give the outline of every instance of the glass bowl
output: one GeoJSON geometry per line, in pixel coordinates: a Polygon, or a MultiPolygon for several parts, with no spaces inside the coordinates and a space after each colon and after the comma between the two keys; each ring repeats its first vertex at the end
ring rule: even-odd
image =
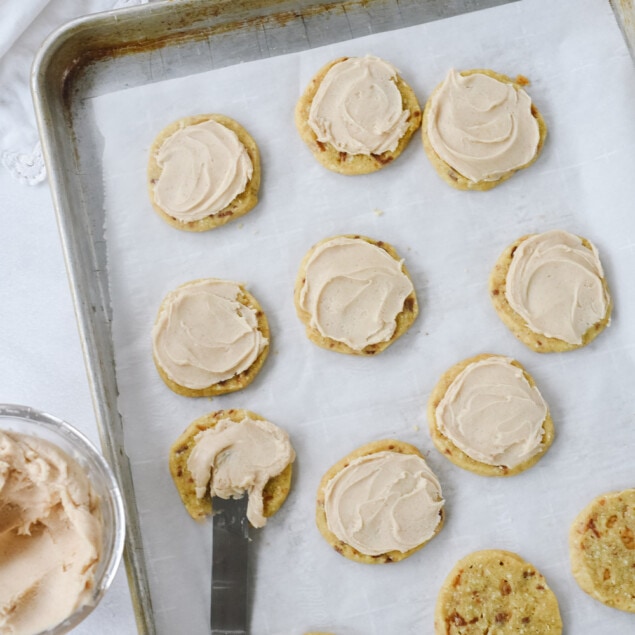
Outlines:
{"type": "Polygon", "coordinates": [[[60,623],[37,635],[62,635],[78,625],[97,605],[111,584],[120,562],[124,545],[125,531],[125,519],[122,497],[113,473],[103,457],[95,447],[85,436],[63,420],[26,406],[7,404],[0,404],[0,430],[13,432],[40,438],[54,444],[78,463],[86,472],[94,490],[100,498],[102,521],[102,555],[95,572],[93,591],[89,602],[82,606],[60,623]]]}

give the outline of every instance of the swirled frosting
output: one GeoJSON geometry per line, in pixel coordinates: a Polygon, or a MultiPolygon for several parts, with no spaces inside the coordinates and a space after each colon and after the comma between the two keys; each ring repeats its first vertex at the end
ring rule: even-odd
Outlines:
{"type": "Polygon", "coordinates": [[[349,58],[332,66],[323,78],[311,104],[308,123],[320,142],[329,143],[339,151],[354,154],[381,154],[395,149],[408,127],[409,110],[403,110],[402,96],[396,84],[397,71],[391,64],[372,56],[349,58]]]}
{"type": "Polygon", "coordinates": [[[587,248],[579,237],[561,230],[552,231],[534,235],[521,242],[515,250],[506,278],[506,298],[512,309],[522,317],[532,331],[573,344],[581,344],[587,330],[606,316],[610,300],[603,284],[603,269],[595,246],[587,248]]]}
{"type": "Polygon", "coordinates": [[[369,345],[389,340],[396,328],[396,317],[403,309],[405,300],[413,291],[413,284],[403,270],[403,263],[394,259],[384,250],[360,238],[336,237],[317,246],[306,264],[304,282],[300,292],[300,307],[310,315],[310,326],[317,329],[323,336],[346,344],[357,352],[369,345]]]}
{"type": "Polygon", "coordinates": [[[162,172],[154,186],[154,198],[158,206],[170,216],[183,222],[196,221],[219,212],[229,205],[245,188],[253,173],[253,165],[245,147],[234,132],[220,123],[210,119],[201,123],[181,127],[163,142],[155,155],[155,159],[162,172]]]}
{"type": "Polygon", "coordinates": [[[195,444],[186,464],[193,477],[197,498],[203,498],[209,488],[210,496],[224,498],[241,498],[246,491],[248,495],[247,517],[253,527],[263,527],[266,523],[263,502],[263,490],[269,480],[278,475],[295,459],[295,453],[286,432],[269,421],[246,417],[238,423],[228,418],[220,420],[216,425],[201,432],[195,437],[195,444]]]}
{"type": "Polygon", "coordinates": [[[427,131],[427,135],[434,150],[439,157],[466,178],[473,182],[496,180],[509,171],[517,169],[529,163],[536,154],[540,137],[538,122],[531,112],[531,99],[525,91],[481,73],[476,73],[464,76],[452,69],[430,98],[427,131]]]}
{"type": "Polygon", "coordinates": [[[2,565],[0,569],[0,632],[15,635],[28,635],[50,629],[70,616],[80,607],[93,602],[94,578],[102,554],[103,530],[99,499],[82,467],[58,447],[43,439],[11,432],[0,432],[0,551],[2,565]]]}
{"type": "Polygon", "coordinates": [[[492,356],[470,364],[460,372],[451,384],[436,409],[436,421],[439,431],[455,445],[471,458],[482,463],[513,468],[534,456],[541,450],[541,443],[544,432],[543,426],[547,413],[547,406],[537,388],[530,385],[521,369],[513,364],[511,359],[499,356],[492,356]]]}
{"type": "Polygon", "coordinates": [[[395,550],[405,552],[422,544],[433,536],[441,519],[440,512],[444,504],[439,482],[422,457],[414,454],[404,454],[392,451],[382,451],[354,459],[328,482],[324,490],[326,519],[329,530],[340,540],[350,545],[363,554],[373,556],[395,550]]]}
{"type": "Polygon", "coordinates": [[[238,298],[242,291],[238,283],[213,279],[205,279],[184,285],[169,293],[163,302],[152,332],[154,356],[157,362],[171,380],[182,386],[192,389],[202,389],[237,375],[250,367],[264,348],[268,341],[258,329],[258,318],[254,309],[240,302],[238,298]]]}

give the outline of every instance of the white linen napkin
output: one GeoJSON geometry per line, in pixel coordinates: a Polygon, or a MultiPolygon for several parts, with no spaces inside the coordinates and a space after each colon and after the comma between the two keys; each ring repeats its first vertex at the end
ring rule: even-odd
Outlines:
{"type": "Polygon", "coordinates": [[[29,85],[30,71],[35,54],[46,37],[58,27],[74,18],[87,14],[125,6],[131,6],[144,3],[149,0],[86,0],[82,2],[71,0],[3,0],[0,24],[0,164],[11,173],[14,178],[25,184],[34,185],[44,180],[46,175],[32,103],[29,85]]]}

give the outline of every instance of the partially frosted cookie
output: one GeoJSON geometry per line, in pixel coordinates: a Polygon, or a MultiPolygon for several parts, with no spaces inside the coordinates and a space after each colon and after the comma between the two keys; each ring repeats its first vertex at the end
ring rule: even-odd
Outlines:
{"type": "Polygon", "coordinates": [[[485,550],[472,553],[460,560],[447,577],[439,593],[434,617],[435,635],[481,635],[488,633],[499,635],[559,635],[563,630],[557,599],[541,574],[530,564],[514,553],[501,550],[485,550]]]}
{"type": "Polygon", "coordinates": [[[362,355],[371,355],[381,352],[410,328],[418,313],[418,306],[414,287],[403,261],[390,244],[358,235],[343,235],[322,240],[311,248],[302,261],[296,281],[294,298],[297,314],[305,325],[308,338],[321,347],[343,353],[362,355]]]}
{"type": "Polygon", "coordinates": [[[256,143],[243,127],[231,118],[216,113],[182,118],[167,126],[157,137],[150,149],[148,168],[148,183],[150,199],[154,208],[164,220],[176,228],[188,231],[203,231],[215,228],[247,213],[257,204],[260,184],[260,158],[256,143]]]}
{"type": "Polygon", "coordinates": [[[570,556],[573,575],[581,588],[594,598],[611,607],[625,611],[635,613],[635,488],[622,491],[609,493],[596,498],[579,513],[571,527],[569,536],[570,556]]]}
{"type": "Polygon", "coordinates": [[[431,437],[438,450],[452,462],[460,467],[485,476],[507,476],[520,473],[535,464],[549,448],[554,438],[554,425],[547,406],[533,379],[517,361],[500,355],[483,354],[461,361],[444,373],[431,393],[428,403],[428,420],[431,437]]]}
{"type": "Polygon", "coordinates": [[[490,276],[489,287],[491,300],[500,318],[519,340],[536,352],[558,352],[576,349],[589,343],[609,324],[612,307],[612,301],[597,250],[589,241],[562,230],[553,230],[544,233],[527,235],[518,239],[501,254],[490,276]]]}
{"type": "Polygon", "coordinates": [[[399,156],[421,124],[422,113],[415,94],[390,63],[373,56],[339,58],[324,66],[311,81],[296,107],[295,120],[299,133],[318,161],[330,170],[347,175],[365,174],[379,170],[399,156]]]}
{"type": "Polygon", "coordinates": [[[441,177],[453,187],[463,190],[488,190],[508,179],[517,171],[532,164],[540,154],[547,134],[545,122],[523,87],[529,82],[520,76],[515,80],[490,70],[477,69],[460,72],[451,69],[445,79],[434,91],[425,106],[422,127],[423,143],[427,156],[441,177]]]}
{"type": "Polygon", "coordinates": [[[354,561],[373,564],[401,561],[421,548],[441,530],[444,520],[444,502],[439,482],[418,449],[404,442],[389,439],[373,442],[362,446],[339,461],[327,471],[321,481],[317,496],[316,522],[321,533],[337,552],[354,561]]]}
{"type": "Polygon", "coordinates": [[[266,523],[266,519],[274,514],[284,502],[290,490],[292,469],[295,453],[286,432],[257,414],[247,410],[233,409],[218,411],[204,416],[194,421],[175,442],[171,448],[169,458],[170,472],[187,511],[194,519],[199,520],[212,513],[212,497],[217,496],[224,499],[248,496],[247,517],[253,527],[263,527],[266,523]]]}
{"type": "Polygon", "coordinates": [[[218,395],[239,390],[250,384],[258,373],[269,351],[269,326],[263,310],[255,298],[239,283],[211,278],[189,282],[168,293],[161,304],[152,332],[153,356],[156,368],[166,385],[178,394],[194,397],[218,395]]]}

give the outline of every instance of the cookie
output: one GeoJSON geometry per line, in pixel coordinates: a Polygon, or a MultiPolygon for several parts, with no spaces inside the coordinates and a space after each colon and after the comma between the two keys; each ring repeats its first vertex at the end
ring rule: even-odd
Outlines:
{"type": "Polygon", "coordinates": [[[499,550],[485,550],[472,553],[460,560],[447,577],[441,588],[436,605],[434,621],[435,635],[481,635],[485,633],[500,635],[559,635],[562,631],[562,622],[556,597],[547,584],[543,576],[532,566],[515,553],[499,550]]]}
{"type": "Polygon", "coordinates": [[[421,123],[422,113],[415,94],[390,63],[375,57],[341,57],[325,65],[310,82],[295,108],[295,123],[301,137],[318,161],[328,169],[346,175],[368,174],[385,167],[400,155],[421,123]]]}
{"type": "Polygon", "coordinates": [[[181,118],[167,126],[157,137],[150,148],[147,175],[150,200],[155,211],[167,222],[178,229],[195,232],[206,231],[220,226],[249,212],[257,203],[261,177],[260,158],[258,148],[254,140],[242,126],[231,118],[218,114],[206,114],[181,118]]]}
{"type": "Polygon", "coordinates": [[[369,443],[352,452],[332,466],[321,479],[317,495],[316,519],[317,525],[324,538],[340,554],[356,562],[375,564],[401,561],[420,549],[440,531],[444,522],[444,502],[438,480],[416,447],[397,440],[388,439],[369,443]],[[409,505],[401,504],[405,499],[409,505]],[[381,507],[376,504],[383,500],[381,507]]]}
{"type": "Polygon", "coordinates": [[[526,168],[536,160],[541,152],[547,135],[547,127],[541,115],[524,88],[530,82],[521,75],[514,79],[487,69],[476,69],[459,72],[451,69],[443,82],[433,91],[424,108],[422,130],[423,145],[427,156],[439,175],[451,186],[461,190],[489,190],[508,179],[519,170],[526,168]]]}
{"type": "Polygon", "coordinates": [[[428,403],[428,419],[430,435],[436,447],[446,458],[459,467],[484,476],[509,476],[517,474],[534,465],[544,454],[552,444],[555,434],[553,422],[546,403],[540,394],[533,379],[518,361],[499,355],[481,354],[459,362],[445,372],[431,392],[428,403]],[[510,427],[510,422],[522,424],[510,427]]]}
{"type": "Polygon", "coordinates": [[[152,332],[153,358],[159,375],[169,388],[178,394],[191,397],[215,396],[243,389],[252,382],[260,370],[268,354],[270,334],[266,316],[258,301],[239,283],[210,278],[189,282],[168,293],[161,304],[152,332]]]}
{"type": "Polygon", "coordinates": [[[635,488],[622,491],[609,493],[596,498],[583,509],[573,522],[569,535],[570,558],[573,575],[582,590],[608,606],[625,611],[635,613],[635,488]]]}
{"type": "Polygon", "coordinates": [[[169,455],[169,469],[181,499],[191,517],[196,520],[201,520],[213,512],[212,494],[227,498],[241,498],[245,491],[249,494],[247,517],[254,527],[262,527],[268,518],[275,514],[284,502],[290,490],[292,475],[292,465],[295,455],[287,434],[281,429],[254,412],[242,409],[219,410],[199,418],[189,425],[171,447],[169,455]]]}
{"type": "Polygon", "coordinates": [[[503,251],[491,273],[489,281],[490,298],[499,317],[519,340],[536,352],[559,352],[572,350],[587,345],[610,323],[612,301],[597,250],[588,240],[561,230],[553,230],[539,234],[532,234],[521,237],[503,251]]]}
{"type": "Polygon", "coordinates": [[[410,328],[418,314],[418,305],[415,290],[405,265],[393,247],[385,242],[358,235],[343,235],[324,239],[312,247],[305,256],[300,266],[295,285],[294,300],[297,314],[305,326],[308,338],[320,347],[342,353],[370,356],[383,351],[410,328]]]}

